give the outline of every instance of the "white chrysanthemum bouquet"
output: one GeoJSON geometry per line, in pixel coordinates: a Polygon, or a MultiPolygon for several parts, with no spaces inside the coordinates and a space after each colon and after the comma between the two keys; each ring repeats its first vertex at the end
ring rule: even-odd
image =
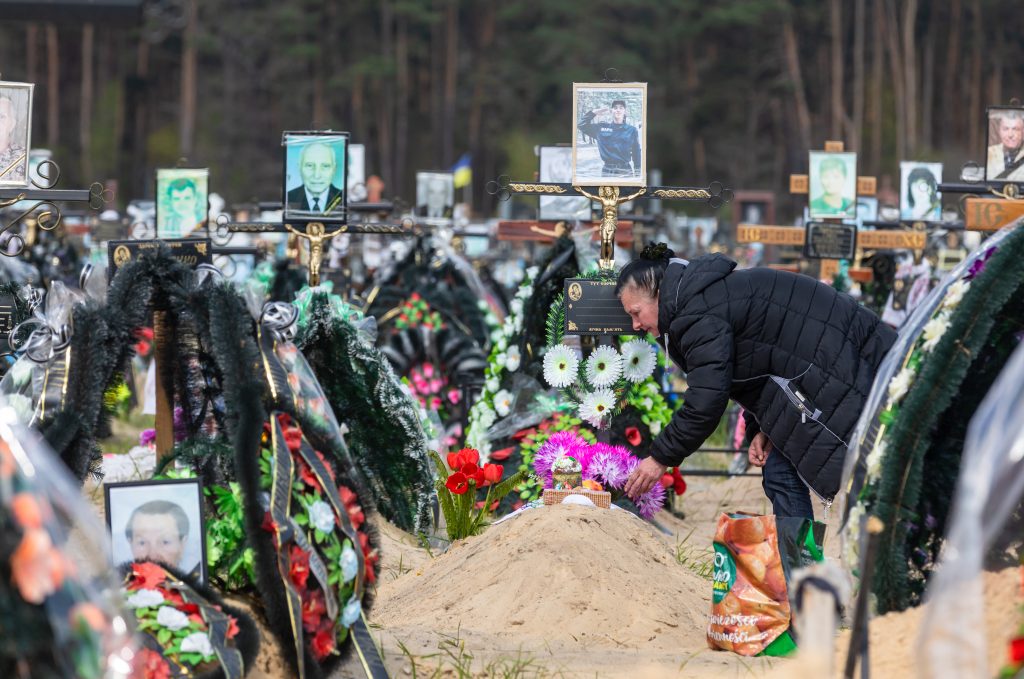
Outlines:
{"type": "Polygon", "coordinates": [[[653,372],[656,362],[655,348],[642,339],[634,339],[623,344],[620,351],[613,346],[599,346],[582,362],[574,349],[563,344],[557,344],[548,348],[544,358],[544,378],[548,384],[561,390],[566,397],[576,403],[580,418],[599,429],[607,428],[613,416],[621,411],[629,388],[645,381],[653,372]]]}

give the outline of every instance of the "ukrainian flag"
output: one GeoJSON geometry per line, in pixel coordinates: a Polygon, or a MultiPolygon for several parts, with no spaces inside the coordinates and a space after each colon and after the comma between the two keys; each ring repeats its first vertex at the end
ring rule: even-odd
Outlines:
{"type": "Polygon", "coordinates": [[[455,188],[461,188],[470,185],[472,179],[471,156],[468,152],[463,154],[451,169],[453,176],[455,188]]]}

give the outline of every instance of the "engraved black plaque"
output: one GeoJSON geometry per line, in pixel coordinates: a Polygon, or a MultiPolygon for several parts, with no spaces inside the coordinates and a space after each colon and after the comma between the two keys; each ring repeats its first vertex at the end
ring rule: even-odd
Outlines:
{"type": "Polygon", "coordinates": [[[136,259],[147,251],[155,251],[162,244],[169,248],[174,258],[187,266],[194,268],[200,264],[210,264],[212,260],[211,241],[207,239],[165,239],[161,240],[131,240],[109,241],[108,246],[108,281],[111,281],[120,267],[136,259]]]}
{"type": "Polygon", "coordinates": [[[598,279],[587,279],[575,278],[565,280],[566,327],[564,332],[569,335],[633,335],[632,321],[615,294],[616,278],[598,279]]]}
{"type": "Polygon", "coordinates": [[[819,259],[842,259],[853,260],[855,255],[857,229],[855,224],[847,224],[827,222],[808,222],[806,229],[806,234],[804,244],[804,257],[819,259]]]}

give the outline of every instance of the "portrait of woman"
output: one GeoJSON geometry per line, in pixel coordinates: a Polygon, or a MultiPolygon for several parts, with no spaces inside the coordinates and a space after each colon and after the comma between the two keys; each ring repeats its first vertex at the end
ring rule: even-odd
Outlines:
{"type": "Polygon", "coordinates": [[[938,190],[938,185],[941,181],[942,163],[923,163],[904,160],[901,164],[902,185],[901,198],[901,219],[920,221],[937,221],[941,219],[941,195],[938,190]]]}

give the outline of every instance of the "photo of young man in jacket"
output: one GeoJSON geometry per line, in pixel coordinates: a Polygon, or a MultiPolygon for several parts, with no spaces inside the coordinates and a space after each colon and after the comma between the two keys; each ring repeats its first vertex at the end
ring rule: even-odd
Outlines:
{"type": "Polygon", "coordinates": [[[698,449],[717,427],[730,399],[744,407],[747,430],[754,433],[748,453],[751,464],[763,467],[763,486],[777,516],[814,518],[808,488],[826,502],[838,493],[847,445],[871,389],[876,370],[896,338],[896,332],[848,296],[807,276],[765,268],[735,270],[736,263],[720,254],[706,255],[689,262],[676,258],[664,243],[648,247],[621,271],[616,291],[636,331],[660,337],[670,358],[686,373],[688,388],[671,421],[652,444],[651,453],[630,476],[624,491],[633,498],[645,493],[664,473],[698,449]]]}

